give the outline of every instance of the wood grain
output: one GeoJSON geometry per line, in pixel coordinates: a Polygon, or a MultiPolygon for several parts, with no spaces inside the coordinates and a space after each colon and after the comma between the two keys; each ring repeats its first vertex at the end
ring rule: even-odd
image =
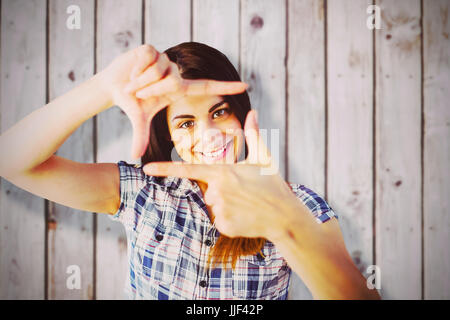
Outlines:
{"type": "Polygon", "coordinates": [[[450,25],[448,16],[450,7],[449,1],[440,1],[424,2],[423,11],[423,31],[424,95],[424,163],[424,267],[424,299],[450,299],[450,255],[447,246],[450,242],[450,172],[449,168],[450,158],[450,109],[449,105],[450,97],[450,25]]]}
{"type": "MultiPolygon", "coordinates": [[[[288,78],[288,112],[287,116],[288,132],[287,144],[288,156],[288,181],[304,185],[321,195],[325,196],[325,67],[325,32],[324,1],[308,0],[295,1],[288,1],[288,62],[287,66],[288,78]]],[[[299,277],[294,274],[292,278],[289,294],[289,299],[312,299],[311,294],[299,277]]]]}
{"type": "Polygon", "coordinates": [[[202,42],[215,48],[225,54],[239,72],[239,30],[240,4],[239,0],[223,1],[193,0],[193,41],[202,42]]]}
{"type": "Polygon", "coordinates": [[[368,266],[373,264],[373,236],[372,229],[373,207],[373,74],[373,58],[372,31],[366,27],[366,16],[367,1],[329,1],[327,9],[327,51],[328,121],[327,180],[327,193],[329,203],[339,217],[339,221],[347,248],[355,264],[364,275],[368,266]]]}
{"type": "MultiPolygon", "coordinates": [[[[46,103],[46,30],[45,26],[46,10],[46,2],[37,0],[6,0],[1,2],[1,86],[0,110],[1,118],[1,127],[2,133],[30,113],[46,103]]],[[[35,196],[17,187],[1,178],[0,185],[0,299],[43,299],[45,295],[45,212],[44,199],[35,196]]]]}
{"type": "Polygon", "coordinates": [[[263,2],[255,0],[242,0],[241,5],[241,72],[243,81],[249,84],[248,90],[252,108],[258,110],[258,120],[262,135],[269,149],[274,160],[278,165],[281,176],[285,177],[286,145],[286,69],[285,65],[286,51],[286,9],[284,1],[267,0],[263,2]]]}
{"type": "Polygon", "coordinates": [[[421,54],[420,1],[405,1],[380,1],[376,3],[381,7],[382,29],[376,31],[376,175],[376,263],[380,268],[382,277],[381,290],[382,297],[386,299],[421,299],[421,265],[422,261],[421,246],[421,98],[421,54]]]}
{"type": "Polygon", "coordinates": [[[148,43],[154,46],[157,50],[162,51],[186,41],[191,41],[191,2],[182,0],[169,0],[165,1],[153,0],[145,0],[145,43],[148,43]]]}
{"type": "MultiPolygon", "coordinates": [[[[115,57],[142,44],[142,1],[110,0],[99,0],[98,3],[97,20],[97,71],[103,70],[115,57]]],[[[96,259],[97,263],[96,276],[96,287],[97,299],[123,299],[123,291],[126,278],[129,272],[127,253],[127,241],[124,228],[120,223],[112,221],[107,215],[99,214],[97,223],[96,259]]],[[[132,130],[131,123],[126,115],[117,106],[97,115],[97,162],[116,162],[123,160],[129,163],[140,163],[131,159],[131,146],[132,130]]]]}
{"type": "MultiPolygon", "coordinates": [[[[93,257],[93,222],[94,216],[88,212],[73,209],[51,202],[48,229],[48,299],[93,299],[93,280],[94,268],[93,257]],[[79,266],[81,273],[81,289],[69,289],[66,284],[67,279],[71,274],[67,274],[67,268],[71,265],[79,266]]],[[[49,8],[49,99],[52,100],[70,90],[75,86],[85,81],[93,75],[94,65],[94,40],[92,36],[94,31],[94,2],[87,0],[50,0],[49,8]],[[81,29],[70,29],[65,25],[69,15],[66,11],[70,5],[76,5],[80,7],[81,29]]],[[[94,159],[93,148],[93,120],[91,119],[81,125],[65,142],[57,151],[57,155],[76,161],[86,163],[92,163],[94,159]]]]}

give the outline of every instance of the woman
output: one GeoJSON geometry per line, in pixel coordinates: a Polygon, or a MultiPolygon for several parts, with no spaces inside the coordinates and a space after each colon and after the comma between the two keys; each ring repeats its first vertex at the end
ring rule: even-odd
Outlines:
{"type": "Polygon", "coordinates": [[[76,88],[30,114],[0,136],[0,146],[4,152],[0,161],[0,174],[21,188],[52,201],[81,210],[110,214],[112,219],[119,221],[125,226],[128,240],[129,270],[126,290],[129,297],[136,299],[287,299],[291,269],[298,273],[316,299],[378,299],[378,292],[367,289],[364,277],[360,274],[347,252],[333,211],[318,195],[303,186],[285,183],[274,168],[274,163],[260,136],[255,112],[251,111],[245,83],[240,82],[239,75],[225,56],[211,47],[199,43],[189,42],[173,47],[161,54],[147,44],[117,57],[107,68],[76,88]],[[132,156],[140,158],[145,166],[131,165],[123,161],[118,163],[82,164],[54,155],[59,147],[85,121],[116,104],[129,116],[133,129],[132,156]],[[182,164],[171,162],[177,157],[181,158],[182,164]]]}

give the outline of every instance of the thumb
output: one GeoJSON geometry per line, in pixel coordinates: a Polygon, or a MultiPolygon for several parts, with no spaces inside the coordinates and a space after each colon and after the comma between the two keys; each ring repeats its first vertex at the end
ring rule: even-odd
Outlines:
{"type": "Polygon", "coordinates": [[[131,155],[133,159],[139,159],[144,154],[146,149],[149,142],[149,136],[150,130],[149,126],[150,124],[149,122],[150,118],[145,119],[143,116],[136,116],[130,118],[132,125],[133,131],[132,146],[131,155]]]}
{"type": "Polygon", "coordinates": [[[150,125],[151,118],[145,116],[145,113],[141,111],[137,103],[131,96],[127,95],[121,95],[117,100],[120,107],[125,113],[131,122],[133,135],[132,140],[131,157],[134,159],[138,159],[144,154],[149,141],[150,125]]]}
{"type": "Polygon", "coordinates": [[[246,120],[244,126],[244,132],[246,139],[248,150],[248,156],[245,163],[256,164],[267,164],[270,160],[270,155],[264,141],[261,136],[259,130],[259,126],[257,118],[257,110],[250,110],[247,115],[246,120]]]}

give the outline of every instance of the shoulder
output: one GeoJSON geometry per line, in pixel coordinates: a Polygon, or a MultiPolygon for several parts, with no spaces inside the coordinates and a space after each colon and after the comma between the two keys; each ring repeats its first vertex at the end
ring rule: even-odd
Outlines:
{"type": "Polygon", "coordinates": [[[140,164],[136,164],[128,163],[125,161],[120,161],[117,163],[118,167],[120,176],[121,184],[125,182],[133,182],[138,183],[142,185],[144,185],[152,180],[151,177],[145,175],[141,165],[140,164]]]}
{"type": "Polygon", "coordinates": [[[301,184],[287,182],[293,192],[307,207],[311,212],[317,219],[319,223],[324,222],[334,217],[338,218],[337,214],[334,211],[324,198],[317,193],[311,189],[301,184]]]}

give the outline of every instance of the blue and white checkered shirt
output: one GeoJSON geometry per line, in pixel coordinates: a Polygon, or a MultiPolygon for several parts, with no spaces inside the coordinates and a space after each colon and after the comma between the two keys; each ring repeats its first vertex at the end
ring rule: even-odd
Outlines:
{"type": "MultiPolygon", "coordinates": [[[[218,239],[219,232],[210,221],[201,190],[195,181],[184,178],[146,176],[140,165],[133,165],[119,160],[118,165],[120,176],[120,208],[111,218],[122,223],[126,231],[128,243],[129,270],[125,292],[128,299],[287,299],[291,270],[272,242],[266,241],[262,251],[264,257],[259,254],[241,257],[235,267],[207,269],[207,259],[209,251],[218,239]]],[[[301,185],[290,183],[292,190],[310,210],[320,224],[336,215],[324,200],[312,191],[301,185]]]]}

